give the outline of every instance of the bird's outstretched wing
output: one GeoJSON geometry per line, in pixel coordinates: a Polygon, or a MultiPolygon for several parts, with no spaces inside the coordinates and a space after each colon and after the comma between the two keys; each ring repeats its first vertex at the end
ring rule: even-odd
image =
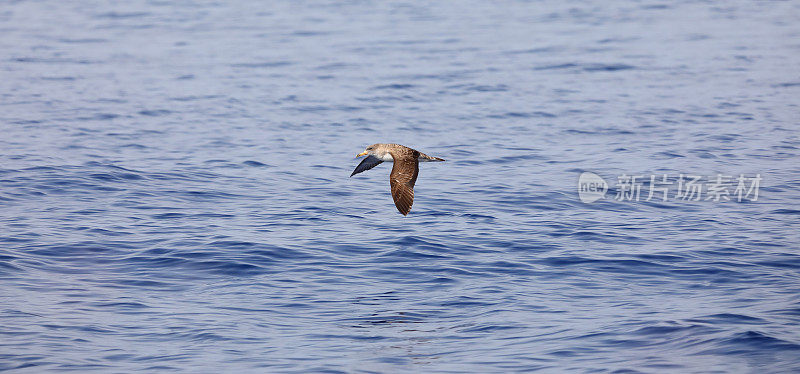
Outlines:
{"type": "Polygon", "coordinates": [[[396,206],[399,212],[404,215],[407,215],[411,209],[414,198],[414,186],[419,172],[418,157],[419,152],[408,149],[414,152],[393,152],[394,164],[390,176],[390,181],[391,193],[396,206]]]}
{"type": "Polygon", "coordinates": [[[354,175],[370,169],[382,163],[383,161],[375,157],[370,155],[363,159],[359,165],[355,169],[352,173],[351,177],[354,175]]]}

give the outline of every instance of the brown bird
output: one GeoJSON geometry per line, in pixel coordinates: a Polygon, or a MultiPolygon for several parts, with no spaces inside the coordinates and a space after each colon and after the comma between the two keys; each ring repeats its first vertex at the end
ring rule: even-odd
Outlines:
{"type": "Polygon", "coordinates": [[[414,192],[413,188],[417,179],[419,171],[419,161],[428,162],[434,161],[438,162],[446,160],[436,157],[432,157],[411,148],[397,144],[387,144],[379,143],[367,147],[364,151],[355,157],[367,156],[354,170],[351,176],[373,168],[383,162],[393,162],[393,167],[390,176],[390,186],[393,199],[398,211],[404,215],[409,214],[414,198],[414,192]]]}

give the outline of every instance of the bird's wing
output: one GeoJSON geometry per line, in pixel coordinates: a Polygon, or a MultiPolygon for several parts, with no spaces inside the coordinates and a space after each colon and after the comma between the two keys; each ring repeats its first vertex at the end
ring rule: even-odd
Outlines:
{"type": "Polygon", "coordinates": [[[418,159],[418,152],[410,150],[414,152],[391,152],[394,159],[394,164],[390,176],[390,184],[392,196],[398,211],[404,215],[408,214],[413,203],[414,197],[414,186],[419,172],[418,159]]]}
{"type": "Polygon", "coordinates": [[[363,159],[359,165],[355,169],[352,173],[351,177],[354,175],[370,169],[382,163],[383,161],[371,155],[363,159]]]}

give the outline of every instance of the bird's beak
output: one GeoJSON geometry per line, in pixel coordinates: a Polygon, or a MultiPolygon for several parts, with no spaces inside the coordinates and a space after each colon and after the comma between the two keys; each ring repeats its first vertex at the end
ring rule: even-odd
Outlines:
{"type": "Polygon", "coordinates": [[[367,155],[368,153],[369,152],[365,151],[361,153],[360,152],[357,156],[356,154],[356,158],[367,155]]]}

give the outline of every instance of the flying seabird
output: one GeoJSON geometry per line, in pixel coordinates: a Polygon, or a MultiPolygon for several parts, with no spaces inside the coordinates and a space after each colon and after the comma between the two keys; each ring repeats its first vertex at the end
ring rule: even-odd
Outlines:
{"type": "Polygon", "coordinates": [[[418,162],[446,161],[440,158],[429,156],[411,148],[397,144],[387,144],[379,143],[367,147],[364,151],[355,157],[367,156],[354,170],[351,176],[373,168],[383,162],[393,162],[393,167],[389,177],[392,197],[399,212],[404,215],[408,214],[413,203],[414,195],[414,187],[419,171],[418,162]]]}

